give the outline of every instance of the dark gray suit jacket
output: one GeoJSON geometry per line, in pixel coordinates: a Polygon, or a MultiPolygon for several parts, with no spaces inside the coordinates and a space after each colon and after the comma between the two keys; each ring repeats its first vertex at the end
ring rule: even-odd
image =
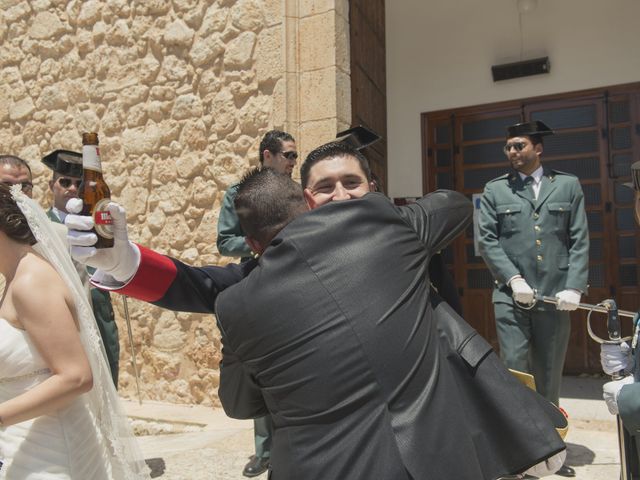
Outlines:
{"type": "Polygon", "coordinates": [[[277,480],[432,479],[480,480],[518,472],[565,448],[538,403],[538,395],[518,383],[501,364],[487,343],[449,308],[430,296],[428,269],[429,258],[464,230],[472,218],[472,204],[461,194],[439,190],[406,207],[395,207],[382,194],[369,194],[361,199],[329,204],[299,217],[278,234],[247,279],[219,294],[216,310],[223,337],[223,357],[219,395],[227,414],[238,419],[272,414],[275,430],[272,457],[272,478],[277,480]]]}

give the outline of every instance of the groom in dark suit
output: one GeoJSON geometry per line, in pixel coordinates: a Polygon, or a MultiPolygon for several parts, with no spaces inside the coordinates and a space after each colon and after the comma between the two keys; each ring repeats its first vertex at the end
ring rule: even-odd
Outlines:
{"type": "MultiPolygon", "coordinates": [[[[546,416],[539,396],[516,381],[493,354],[489,345],[444,303],[429,294],[427,267],[432,252],[444,246],[466,227],[471,215],[470,203],[460,194],[439,191],[410,206],[396,208],[382,194],[369,194],[367,160],[349,147],[332,144],[318,148],[308,156],[303,176],[307,199],[314,211],[307,213],[299,186],[286,177],[283,185],[268,170],[259,175],[272,179],[236,206],[242,219],[254,209],[256,218],[245,225],[255,251],[264,252],[247,281],[232,287],[218,306],[225,344],[219,395],[229,416],[247,418],[272,413],[276,427],[272,476],[276,479],[391,479],[454,478],[461,480],[492,479],[505,474],[519,473],[565,449],[546,416]]],[[[115,206],[112,214],[122,234],[112,252],[85,252],[102,274],[128,284],[117,290],[173,310],[210,312],[219,293],[249,273],[252,268],[191,267],[128,242],[123,212],[115,206]]],[[[80,216],[73,223],[85,224],[80,216]]],[[[88,245],[78,237],[77,245],[88,245]]]]}
{"type": "Polygon", "coordinates": [[[244,180],[236,199],[236,210],[253,250],[262,253],[258,266],[240,283],[220,293],[216,309],[224,343],[219,395],[226,413],[235,418],[250,418],[270,412],[276,428],[272,453],[272,479],[397,479],[454,478],[460,480],[490,479],[521,472],[564,449],[564,445],[541,410],[540,397],[520,385],[499,362],[489,346],[470,326],[455,328],[451,324],[462,321],[445,303],[429,297],[428,260],[466,228],[472,216],[472,205],[461,193],[439,190],[406,207],[395,207],[380,193],[353,197],[353,191],[365,187],[355,171],[363,160],[357,151],[330,143],[308,155],[312,187],[304,191],[312,208],[327,198],[332,200],[306,214],[301,192],[291,180],[265,170],[244,180]],[[324,162],[320,178],[314,178],[313,161],[324,162]],[[343,174],[345,162],[353,174],[343,174]]]}

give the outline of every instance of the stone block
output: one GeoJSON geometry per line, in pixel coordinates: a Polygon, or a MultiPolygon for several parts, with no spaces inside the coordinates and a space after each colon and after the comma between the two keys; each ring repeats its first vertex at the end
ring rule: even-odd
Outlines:
{"type": "MultiPolygon", "coordinates": [[[[182,128],[179,139],[179,144],[188,146],[189,150],[191,150],[199,152],[207,149],[208,144],[207,135],[207,130],[204,123],[201,119],[193,119],[186,122],[182,128]]],[[[200,158],[200,153],[198,153],[198,157],[200,158]]]]}
{"type": "Polygon", "coordinates": [[[33,100],[29,97],[25,97],[20,99],[16,100],[10,104],[9,109],[9,117],[11,121],[16,121],[23,120],[29,117],[35,110],[35,106],[33,100]]]}
{"type": "Polygon", "coordinates": [[[65,32],[65,28],[58,16],[50,12],[46,11],[37,13],[29,29],[29,34],[31,38],[39,40],[52,38],[56,38],[65,32]]]}
{"type": "Polygon", "coordinates": [[[256,78],[259,84],[272,83],[283,77],[282,76],[284,71],[284,60],[282,38],[283,40],[283,33],[281,24],[277,26],[265,29],[258,34],[255,56],[255,62],[256,78]]]}
{"type": "Polygon", "coordinates": [[[300,18],[308,17],[333,11],[336,9],[336,3],[340,0],[299,0],[299,14],[300,18]]]}
{"type": "Polygon", "coordinates": [[[315,15],[301,19],[299,29],[300,43],[299,47],[300,67],[302,71],[316,70],[333,66],[336,64],[336,45],[335,24],[336,20],[334,11],[330,11],[325,13],[315,15]]]}
{"type": "Polygon", "coordinates": [[[285,3],[281,0],[263,0],[263,10],[265,21],[265,27],[271,27],[283,23],[285,16],[286,9],[285,8],[285,3]]]}
{"type": "Polygon", "coordinates": [[[9,25],[24,19],[30,15],[32,11],[30,6],[28,2],[24,1],[3,10],[3,14],[4,18],[9,25]]]}
{"type": "Polygon", "coordinates": [[[101,13],[104,7],[101,1],[94,0],[87,0],[89,1],[79,2],[81,6],[80,11],[76,18],[77,25],[84,27],[90,27],[97,23],[102,17],[101,13]]]}
{"type": "Polygon", "coordinates": [[[54,85],[52,86],[48,86],[43,89],[39,97],[36,101],[36,107],[40,110],[52,110],[65,108],[69,103],[65,89],[60,85],[54,85]]]}
{"type": "Polygon", "coordinates": [[[187,48],[191,46],[195,33],[192,29],[188,27],[184,21],[180,20],[176,20],[167,26],[164,32],[163,39],[167,45],[187,48]]]}
{"type": "Polygon", "coordinates": [[[224,61],[225,67],[232,69],[243,69],[249,66],[251,61],[255,43],[256,41],[256,35],[252,32],[243,32],[227,44],[226,53],[224,57],[224,61]]]}
{"type": "Polygon", "coordinates": [[[323,120],[304,122],[300,125],[300,132],[297,144],[300,152],[305,156],[311,151],[322,144],[329,142],[335,139],[338,131],[336,120],[332,118],[323,120]]]}
{"type": "Polygon", "coordinates": [[[206,37],[215,32],[222,32],[225,30],[229,16],[229,8],[223,8],[213,3],[209,8],[205,14],[200,28],[198,32],[202,37],[206,37]]]}
{"type": "Polygon", "coordinates": [[[208,164],[201,154],[194,152],[184,155],[176,160],[176,170],[180,178],[192,179],[200,176],[208,164]]]}
{"type": "Polygon", "coordinates": [[[240,31],[252,31],[258,33],[263,27],[264,23],[263,0],[239,0],[230,8],[230,17],[232,25],[240,31]]]}
{"type": "Polygon", "coordinates": [[[336,67],[309,72],[303,72],[300,76],[300,90],[301,94],[300,109],[300,122],[336,117],[336,99],[336,67]]]}

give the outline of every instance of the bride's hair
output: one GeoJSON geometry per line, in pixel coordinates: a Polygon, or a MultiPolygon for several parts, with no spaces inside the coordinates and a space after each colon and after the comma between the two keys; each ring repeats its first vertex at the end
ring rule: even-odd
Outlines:
{"type": "Polygon", "coordinates": [[[0,231],[4,232],[7,236],[17,242],[32,245],[36,243],[36,239],[30,229],[27,220],[20,209],[17,205],[12,197],[9,187],[4,184],[0,184],[0,231]]]}

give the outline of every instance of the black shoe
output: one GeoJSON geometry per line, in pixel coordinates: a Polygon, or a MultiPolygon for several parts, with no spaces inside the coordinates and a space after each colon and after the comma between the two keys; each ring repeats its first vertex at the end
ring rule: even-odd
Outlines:
{"type": "Polygon", "coordinates": [[[270,462],[270,458],[259,458],[255,456],[252,456],[250,461],[246,464],[243,470],[243,475],[247,477],[255,477],[260,475],[265,472],[269,468],[270,462]]]}
{"type": "Polygon", "coordinates": [[[565,477],[574,477],[577,475],[576,474],[575,470],[571,467],[565,464],[556,472],[555,471],[555,475],[557,475],[565,477]]]}

